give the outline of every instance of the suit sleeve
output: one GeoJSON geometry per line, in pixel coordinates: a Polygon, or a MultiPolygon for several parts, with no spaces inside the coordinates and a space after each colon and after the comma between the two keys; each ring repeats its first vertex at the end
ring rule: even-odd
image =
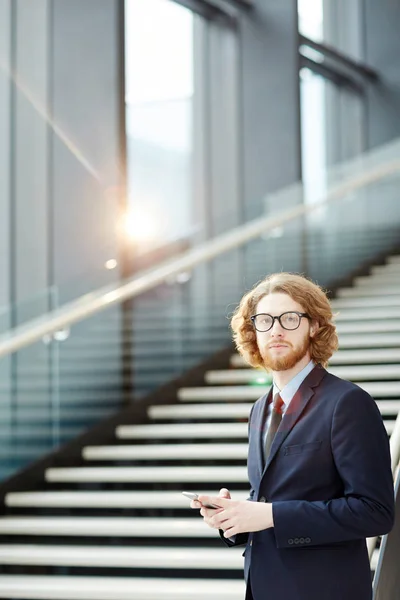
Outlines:
{"type": "Polygon", "coordinates": [[[305,546],[302,542],[294,545],[295,538],[305,538],[307,545],[326,545],[385,534],[392,529],[394,521],[394,489],[390,461],[389,441],[380,413],[374,400],[359,387],[345,393],[338,401],[332,418],[331,437],[331,447],[336,468],[343,483],[342,497],[321,501],[290,500],[273,502],[274,532],[278,548],[300,548],[305,546]]]}
{"type": "MultiPolygon", "coordinates": [[[[236,546],[241,546],[247,544],[248,538],[248,533],[244,532],[233,536],[230,538],[225,538],[223,529],[219,529],[219,534],[224,543],[229,547],[236,546]]],[[[248,433],[250,430],[250,426],[254,405],[253,405],[250,412],[249,416],[248,427],[248,433]]],[[[254,490],[250,489],[249,497],[247,499],[248,501],[252,501],[254,496],[254,490]]]]}

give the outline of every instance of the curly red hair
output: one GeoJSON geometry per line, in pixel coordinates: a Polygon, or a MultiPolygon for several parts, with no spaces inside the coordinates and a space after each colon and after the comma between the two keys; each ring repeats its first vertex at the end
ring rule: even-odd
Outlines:
{"type": "Polygon", "coordinates": [[[330,303],[323,289],[313,282],[302,275],[283,272],[269,275],[243,297],[231,320],[231,327],[233,331],[233,337],[238,351],[249,364],[254,367],[264,367],[264,363],[258,348],[255,331],[250,318],[255,312],[259,301],[264,297],[273,293],[285,293],[302,306],[305,312],[309,314],[312,320],[318,321],[320,327],[314,337],[310,338],[310,354],[313,361],[326,367],[329,359],[338,347],[338,339],[335,326],[333,322],[333,315],[330,303]]]}

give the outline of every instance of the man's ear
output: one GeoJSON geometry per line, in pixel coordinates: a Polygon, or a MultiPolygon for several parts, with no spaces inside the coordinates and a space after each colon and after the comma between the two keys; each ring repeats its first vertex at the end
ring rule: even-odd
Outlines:
{"type": "Polygon", "coordinates": [[[310,337],[314,337],[318,331],[319,329],[319,322],[315,320],[313,320],[312,322],[311,320],[310,331],[310,337]]]}

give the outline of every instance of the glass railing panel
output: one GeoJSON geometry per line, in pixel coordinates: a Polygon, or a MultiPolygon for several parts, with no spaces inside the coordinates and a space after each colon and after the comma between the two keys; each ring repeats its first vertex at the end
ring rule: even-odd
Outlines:
{"type": "MultiPolygon", "coordinates": [[[[188,273],[183,273],[168,282],[159,286],[134,302],[132,310],[133,336],[132,348],[134,373],[133,377],[135,397],[140,397],[175,378],[193,366],[199,363],[216,350],[229,344],[230,336],[227,319],[221,310],[216,311],[211,301],[207,296],[209,288],[205,286],[199,291],[199,282],[188,273]]],[[[211,277],[210,273],[203,274],[209,281],[211,277]]]]}
{"type": "MultiPolygon", "coordinates": [[[[400,572],[398,566],[398,558],[400,550],[400,520],[396,517],[393,529],[390,533],[384,536],[381,543],[379,558],[373,583],[373,600],[384,600],[398,597],[400,582],[400,572]]],[[[395,476],[395,514],[398,515],[400,511],[400,469],[395,476]]]]}
{"type": "Polygon", "coordinates": [[[57,409],[53,401],[57,395],[53,395],[57,384],[53,377],[52,368],[53,364],[52,349],[40,341],[2,360],[2,376],[0,390],[1,418],[0,433],[2,442],[0,451],[2,455],[1,464],[1,474],[3,478],[8,476],[14,472],[52,449],[57,437],[53,427],[54,416],[57,409]],[[37,436],[38,430],[42,430],[42,436],[37,436]]]}
{"type": "MultiPolygon", "coordinates": [[[[215,352],[231,345],[230,318],[243,294],[270,273],[284,271],[304,273],[328,289],[337,281],[352,274],[362,266],[400,247],[400,203],[398,197],[400,170],[399,154],[390,154],[392,167],[381,165],[381,174],[369,179],[368,184],[343,187],[353,175],[348,166],[337,168],[335,177],[330,173],[326,181],[329,185],[328,203],[307,203],[312,211],[294,216],[304,200],[309,201],[308,190],[296,185],[266,199],[270,215],[278,219],[260,234],[209,261],[171,274],[162,282],[134,298],[101,311],[2,360],[1,404],[4,475],[12,472],[120,409],[125,403],[141,397],[174,379],[215,352]],[[132,391],[127,385],[130,379],[134,382],[132,391]],[[289,220],[287,210],[293,211],[289,220]]],[[[59,305],[59,297],[52,294],[34,299],[34,308],[14,308],[8,314],[3,313],[3,331],[40,311],[39,307],[59,305]]],[[[368,178],[377,167],[369,156],[352,164],[356,176],[363,160],[369,170],[362,175],[368,178]]],[[[106,298],[115,300],[117,294],[97,290],[77,302],[83,306],[88,299],[106,298]]]]}
{"type": "Polygon", "coordinates": [[[4,357],[1,362],[0,410],[1,468],[0,476],[4,479],[34,461],[72,439],[96,423],[121,409],[127,400],[127,392],[124,387],[123,364],[125,352],[122,335],[123,313],[119,304],[94,316],[45,338],[9,356],[4,357]]]}
{"type": "Polygon", "coordinates": [[[122,408],[127,399],[127,392],[124,388],[124,357],[129,355],[130,348],[123,341],[123,305],[116,305],[72,326],[70,330],[65,331],[66,339],[55,345],[59,367],[59,401],[61,409],[60,426],[62,430],[73,426],[83,430],[122,408]]]}
{"type": "Polygon", "coordinates": [[[399,228],[400,220],[400,205],[398,199],[398,188],[400,180],[400,171],[374,184],[349,193],[341,200],[321,208],[306,217],[306,231],[305,236],[307,273],[322,285],[328,286],[353,273],[358,269],[380,256],[395,250],[400,242],[399,228]]]}

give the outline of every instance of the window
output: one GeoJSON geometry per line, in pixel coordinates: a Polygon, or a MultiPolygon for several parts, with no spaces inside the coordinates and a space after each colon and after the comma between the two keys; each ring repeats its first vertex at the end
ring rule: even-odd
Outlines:
{"type": "Polygon", "coordinates": [[[323,4],[323,0],[298,0],[299,33],[318,42],[322,42],[324,38],[323,29],[323,19],[324,15],[323,4]]]}
{"type": "Polygon", "coordinates": [[[130,232],[136,241],[136,246],[139,252],[151,249],[187,235],[192,225],[192,171],[193,135],[192,118],[194,89],[193,78],[193,34],[194,16],[189,10],[169,0],[126,0],[126,100],[128,189],[130,216],[130,232]]]}
{"type": "Polygon", "coordinates": [[[364,56],[363,47],[363,0],[298,0],[299,33],[317,42],[324,43],[356,60],[363,60],[364,56]]]}
{"type": "Polygon", "coordinates": [[[362,95],[336,84],[307,68],[303,68],[300,72],[301,106],[302,167],[302,176],[305,188],[305,202],[316,202],[326,193],[326,170],[335,165],[348,160],[362,153],[366,149],[364,117],[364,99],[362,95]]]}

